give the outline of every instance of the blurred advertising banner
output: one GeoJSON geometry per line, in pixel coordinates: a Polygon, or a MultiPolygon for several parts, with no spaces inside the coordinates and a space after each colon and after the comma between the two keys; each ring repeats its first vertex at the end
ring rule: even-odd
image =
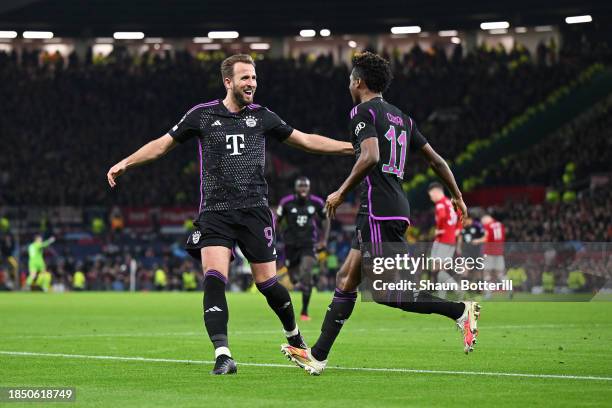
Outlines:
{"type": "Polygon", "coordinates": [[[502,205],[508,201],[527,201],[532,204],[538,204],[544,202],[546,194],[546,188],[538,186],[520,186],[518,187],[494,187],[480,188],[474,191],[465,193],[465,198],[471,205],[482,206],[502,205]]]}

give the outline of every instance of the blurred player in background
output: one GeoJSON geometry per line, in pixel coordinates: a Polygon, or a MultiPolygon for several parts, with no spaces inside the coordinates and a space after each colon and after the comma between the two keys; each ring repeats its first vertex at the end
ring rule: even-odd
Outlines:
{"type": "Polygon", "coordinates": [[[266,181],[264,177],[266,138],[272,138],[309,152],[325,154],[354,154],[351,144],[317,135],[304,133],[289,126],[274,113],[264,107],[253,103],[257,82],[254,60],[248,55],[238,54],[226,58],[221,65],[221,78],[226,90],[225,98],[196,105],[165,135],[145,145],[133,154],[117,163],[108,171],[107,178],[111,188],[116,185],[116,178],[131,168],[159,158],[178,145],[194,138],[198,138],[198,152],[200,159],[200,202],[198,219],[194,222],[195,230],[187,239],[186,249],[194,257],[201,260],[204,273],[204,294],[203,305],[205,326],[215,350],[215,366],[211,374],[235,374],[237,369],[229,348],[227,329],[229,315],[225,292],[233,246],[237,243],[249,262],[256,285],[282,323],[288,342],[296,347],[306,347],[297,326],[289,292],[277,282],[274,220],[268,206],[266,181]]]}
{"type": "Polygon", "coordinates": [[[34,241],[28,247],[28,264],[29,274],[26,283],[29,288],[34,283],[38,282],[37,277],[38,279],[39,274],[46,274],[46,265],[44,259],[44,249],[46,248],[55,242],[55,237],[51,237],[48,239],[43,241],[42,236],[38,234],[34,237],[34,241]]]}
{"type": "MultiPolygon", "coordinates": [[[[453,259],[455,255],[457,235],[459,231],[459,218],[453,207],[451,200],[445,196],[443,185],[438,182],[433,182],[428,187],[428,194],[435,207],[435,221],[436,225],[435,234],[435,238],[431,250],[431,258],[438,260],[441,267],[447,259],[453,259]]],[[[435,276],[436,281],[440,283],[457,283],[449,271],[442,269],[437,269],[432,271],[435,276]]],[[[446,298],[446,291],[437,291],[442,298],[446,298]]]]}
{"type": "MultiPolygon", "coordinates": [[[[356,232],[351,249],[337,276],[337,287],[322,324],[321,335],[312,349],[302,349],[287,345],[281,346],[281,351],[291,360],[311,374],[318,375],[324,370],[330,350],[341,329],[352,313],[357,297],[357,289],[361,281],[362,246],[372,244],[371,251],[376,255],[384,242],[405,242],[404,234],[409,225],[409,204],[401,184],[406,172],[408,152],[414,153],[418,152],[425,157],[453,195],[452,203],[464,216],[468,212],[453,175],[445,160],[438,155],[419,132],[414,121],[400,110],[383,99],[382,94],[393,80],[389,63],[380,56],[367,52],[354,56],[349,88],[353,100],[356,105],[351,111],[350,132],[357,160],[349,176],[337,191],[327,196],[326,209],[329,218],[333,218],[338,207],[357,185],[362,184],[361,204],[356,221],[356,232]]],[[[437,298],[425,291],[417,292],[398,292],[397,298],[392,301],[385,298],[373,298],[376,302],[408,312],[428,314],[438,314],[451,318],[463,332],[464,352],[471,351],[476,340],[479,305],[474,302],[452,302],[437,298]]]]}
{"type": "Polygon", "coordinates": [[[286,265],[293,283],[299,283],[302,294],[302,307],[300,317],[302,321],[309,321],[308,308],[312,290],[312,270],[316,261],[315,250],[321,250],[326,247],[330,229],[330,223],[325,214],[323,198],[310,194],[310,180],[305,177],[300,177],[295,182],[295,193],[282,198],[277,209],[279,228],[282,224],[282,220],[287,220],[284,224],[283,237],[285,244],[286,265]],[[321,221],[323,233],[319,240],[317,228],[316,217],[321,221]]]}
{"type": "MultiPolygon", "coordinates": [[[[482,254],[484,258],[484,280],[489,281],[493,278],[498,281],[504,278],[505,272],[504,246],[505,242],[505,236],[506,232],[505,227],[502,223],[495,220],[490,214],[486,214],[480,219],[484,228],[484,236],[473,241],[474,244],[483,244],[482,250],[482,254]]],[[[485,290],[485,298],[491,298],[491,292],[485,290]]]]}
{"type": "MultiPolygon", "coordinates": [[[[457,238],[457,255],[466,258],[474,259],[481,256],[481,245],[473,242],[484,236],[484,229],[479,220],[474,219],[472,215],[468,215],[465,220],[464,225],[457,238]]],[[[476,271],[479,273],[473,274],[472,270],[468,270],[469,278],[474,281],[482,278],[482,271],[476,271]]]]}

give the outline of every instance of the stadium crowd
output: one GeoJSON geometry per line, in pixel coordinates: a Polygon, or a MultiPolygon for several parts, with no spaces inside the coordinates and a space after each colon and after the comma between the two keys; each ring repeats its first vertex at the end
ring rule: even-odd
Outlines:
{"type": "MultiPolygon", "coordinates": [[[[0,53],[0,80],[3,84],[3,102],[0,106],[0,130],[5,140],[4,149],[13,153],[0,157],[0,204],[43,203],[47,205],[162,205],[195,203],[198,191],[197,156],[195,144],[149,166],[147,171],[135,171],[124,178],[116,191],[109,191],[104,181],[104,175],[111,164],[148,140],[163,134],[178,121],[191,106],[224,95],[218,71],[219,60],[181,53],[165,58],[148,54],[135,58],[117,50],[108,59],[94,62],[93,55],[81,62],[73,54],[65,59],[31,52],[21,55],[0,53]],[[40,172],[39,163],[54,171],[40,172]]],[[[463,56],[460,45],[449,59],[442,50],[423,50],[416,46],[408,54],[388,53],[395,71],[395,80],[386,98],[411,114],[423,133],[443,156],[452,158],[472,139],[486,137],[528,106],[541,100],[562,84],[576,77],[588,62],[562,49],[552,59],[532,56],[518,44],[509,54],[501,47],[493,49],[480,48],[463,56]]],[[[257,102],[269,107],[298,129],[345,139],[351,101],[347,89],[349,68],[324,56],[311,60],[305,57],[296,59],[258,61],[257,69],[259,80],[257,102]]],[[[323,194],[332,191],[350,168],[351,159],[334,160],[304,154],[282,146],[271,146],[268,173],[272,204],[285,193],[297,172],[308,175],[323,194]]],[[[414,165],[415,172],[425,168],[425,163],[420,161],[414,165]]]]}
{"type": "Polygon", "coordinates": [[[612,160],[612,98],[605,102],[599,104],[589,112],[538,143],[531,148],[508,158],[490,171],[485,180],[486,185],[523,185],[527,184],[544,185],[557,188],[561,188],[575,180],[583,179],[593,173],[609,171],[612,160]],[[563,175],[570,169],[571,177],[563,181],[563,175]]]}

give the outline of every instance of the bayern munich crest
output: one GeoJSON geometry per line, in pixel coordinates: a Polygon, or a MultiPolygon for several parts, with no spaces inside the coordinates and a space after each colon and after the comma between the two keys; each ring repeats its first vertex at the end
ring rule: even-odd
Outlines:
{"type": "Polygon", "coordinates": [[[246,124],[249,127],[254,127],[257,125],[257,121],[256,118],[252,117],[253,116],[249,116],[245,118],[246,124]]]}
{"type": "Polygon", "coordinates": [[[195,231],[192,235],[192,240],[194,244],[197,244],[199,241],[201,236],[201,232],[199,231],[195,231]]]}

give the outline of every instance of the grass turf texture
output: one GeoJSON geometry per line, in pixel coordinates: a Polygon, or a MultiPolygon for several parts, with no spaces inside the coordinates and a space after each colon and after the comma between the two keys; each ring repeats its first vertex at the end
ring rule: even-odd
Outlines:
{"type": "MultiPolygon", "coordinates": [[[[298,368],[245,366],[239,363],[289,364],[278,350],[283,340],[280,325],[260,294],[229,294],[230,320],[230,346],[239,366],[238,376],[221,377],[208,375],[213,364],[103,360],[47,356],[0,355],[0,386],[76,386],[76,406],[213,406],[234,406],[263,407],[299,405],[303,407],[344,406],[484,406],[606,406],[612,399],[612,381],[573,379],[540,378],[328,369],[321,377],[311,377],[298,368]]],[[[468,356],[463,354],[460,336],[451,321],[443,317],[411,314],[369,303],[359,303],[331,353],[329,366],[420,369],[428,370],[569,375],[612,377],[612,303],[484,302],[479,341],[475,352],[468,356]]],[[[201,293],[90,293],[44,294],[13,293],[0,295],[0,350],[104,356],[118,356],[211,361],[213,351],[202,325],[201,293]]],[[[308,342],[315,342],[331,293],[313,294],[311,310],[313,321],[299,323],[308,342]]],[[[31,403],[11,404],[12,407],[39,405],[31,403]]]]}

